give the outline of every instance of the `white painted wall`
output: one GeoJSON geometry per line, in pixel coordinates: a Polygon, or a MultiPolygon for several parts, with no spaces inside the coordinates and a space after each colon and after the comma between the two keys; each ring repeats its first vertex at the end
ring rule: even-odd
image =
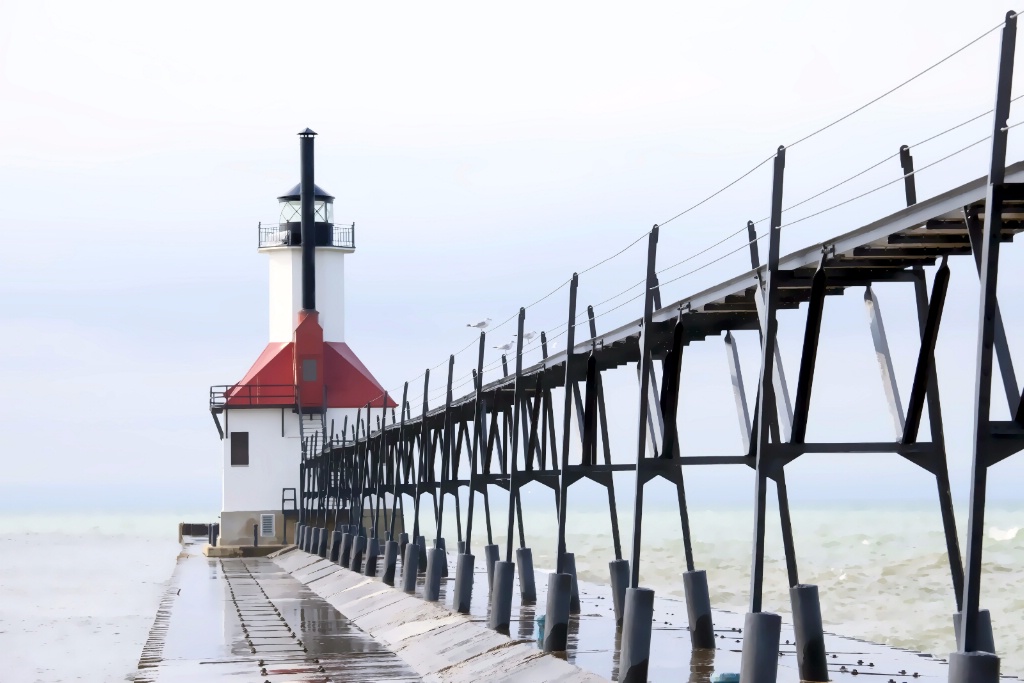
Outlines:
{"type": "MultiPolygon", "coordinates": [[[[223,472],[222,511],[280,511],[282,488],[299,487],[299,465],[301,458],[300,427],[298,415],[286,408],[284,412],[284,438],[281,430],[282,422],[280,409],[229,409],[226,413],[228,438],[223,440],[223,472]],[[230,437],[231,432],[249,432],[249,466],[231,466],[230,461],[231,446],[230,437]]],[[[326,417],[328,432],[333,419],[336,435],[340,435],[347,415],[350,433],[359,411],[355,408],[328,409],[326,417]]],[[[376,418],[380,413],[379,409],[372,412],[371,427],[376,430],[376,418]]]]}
{"type": "MultiPolygon", "coordinates": [[[[269,342],[291,342],[301,307],[301,249],[297,247],[273,247],[260,250],[268,255],[269,264],[269,342]]],[[[320,323],[324,330],[324,341],[344,342],[344,258],[347,251],[333,248],[319,247],[315,251],[316,275],[316,302],[320,323]]]]}
{"type": "Polygon", "coordinates": [[[278,409],[238,409],[225,411],[228,437],[223,440],[223,468],[222,511],[280,511],[283,487],[299,488],[299,467],[301,456],[298,416],[289,409],[284,410],[285,434],[282,438],[282,411],[278,409]],[[231,445],[230,436],[231,432],[249,432],[249,466],[231,466],[230,461],[231,445]]]}

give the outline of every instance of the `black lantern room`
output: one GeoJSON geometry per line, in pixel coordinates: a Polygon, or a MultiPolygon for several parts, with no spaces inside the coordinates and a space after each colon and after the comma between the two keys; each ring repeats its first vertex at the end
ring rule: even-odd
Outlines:
{"type": "MultiPolygon", "coordinates": [[[[284,195],[278,197],[280,205],[279,230],[283,241],[289,245],[301,245],[301,218],[300,183],[296,185],[284,195]]],[[[334,197],[318,186],[314,184],[314,213],[316,246],[340,246],[334,244],[335,231],[333,207],[334,197]]]]}

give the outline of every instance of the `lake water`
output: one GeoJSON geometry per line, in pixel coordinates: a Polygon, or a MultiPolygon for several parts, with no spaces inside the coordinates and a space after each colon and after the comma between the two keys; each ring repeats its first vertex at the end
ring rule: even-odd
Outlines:
{"type": "MultiPolygon", "coordinates": [[[[18,683],[65,681],[130,681],[179,549],[176,537],[177,521],[203,521],[207,516],[0,516],[0,652],[4,653],[3,680],[18,683]]],[[[872,507],[833,506],[793,511],[801,581],[820,585],[824,621],[833,632],[944,655],[953,649],[950,615],[955,607],[937,511],[930,506],[872,507]]],[[[992,611],[1004,673],[1024,674],[1024,505],[990,507],[987,519],[985,579],[982,604],[992,611]]],[[[698,568],[707,570],[714,606],[744,612],[749,580],[751,516],[748,510],[724,508],[693,510],[694,553],[698,568]]],[[[683,595],[680,580],[682,549],[677,515],[665,510],[645,512],[642,583],[662,594],[683,595]]],[[[607,513],[591,511],[570,514],[569,550],[575,551],[581,579],[607,583],[607,563],[612,554],[607,513]]],[[[788,592],[777,521],[770,518],[764,608],[787,614],[788,592]]],[[[555,543],[554,516],[528,512],[524,521],[538,567],[551,566],[555,543]]],[[[486,539],[485,525],[477,518],[473,547],[478,548],[486,539]]],[[[620,518],[627,557],[629,516],[620,518]]],[[[456,530],[445,527],[446,538],[455,539],[456,530]]]]}

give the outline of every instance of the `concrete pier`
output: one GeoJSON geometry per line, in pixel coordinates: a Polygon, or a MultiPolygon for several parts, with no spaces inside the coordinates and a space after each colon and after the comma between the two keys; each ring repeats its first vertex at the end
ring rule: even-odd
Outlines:
{"type": "MultiPolygon", "coordinates": [[[[534,680],[583,681],[618,680],[620,638],[616,629],[611,587],[578,581],[581,612],[569,618],[567,652],[559,655],[544,655],[535,639],[535,619],[544,612],[549,571],[537,568],[537,601],[523,604],[516,571],[508,636],[487,628],[491,616],[484,557],[472,569],[474,587],[467,615],[452,610],[454,579],[442,580],[437,603],[423,600],[425,577],[418,574],[409,595],[382,582],[383,562],[373,577],[357,574],[310,553],[290,548],[271,558],[216,559],[203,557],[195,545],[186,547],[142,658],[138,681],[186,681],[219,679],[221,670],[242,680],[272,681],[431,681],[534,680]],[[269,634],[279,639],[282,655],[266,655],[273,651],[269,634]],[[256,637],[260,628],[268,628],[265,642],[256,637]],[[366,643],[354,640],[357,626],[366,643]]],[[[716,673],[739,673],[743,637],[743,614],[714,610],[715,649],[691,649],[686,602],[662,595],[655,600],[647,680],[657,682],[708,683],[716,673]]],[[[855,683],[866,675],[878,681],[946,683],[950,672],[945,661],[825,633],[830,680],[855,683]]],[[[783,622],[777,658],[779,683],[796,683],[799,679],[794,627],[783,622]]],[[[448,562],[454,577],[454,554],[448,562]]]]}
{"type": "Polygon", "coordinates": [[[199,546],[187,545],[178,562],[139,662],[135,682],[176,683],[230,680],[247,681],[338,681],[369,680],[398,683],[424,680],[423,676],[399,656],[367,634],[335,608],[267,558],[212,559],[203,556],[199,546]]]}

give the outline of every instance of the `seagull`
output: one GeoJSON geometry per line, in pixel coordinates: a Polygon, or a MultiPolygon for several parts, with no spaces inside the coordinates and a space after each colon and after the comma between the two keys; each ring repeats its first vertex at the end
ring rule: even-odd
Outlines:
{"type": "Polygon", "coordinates": [[[475,328],[483,330],[487,328],[491,324],[492,320],[491,318],[487,318],[484,320],[476,323],[468,324],[465,326],[475,328]]]}
{"type": "Polygon", "coordinates": [[[515,347],[515,341],[513,340],[503,345],[493,347],[505,352],[509,351],[515,347]]]}
{"type": "MultiPolygon", "coordinates": [[[[524,342],[529,342],[537,336],[537,334],[535,331],[531,331],[523,334],[523,338],[524,342]]],[[[514,338],[519,335],[513,335],[514,338]]]]}

